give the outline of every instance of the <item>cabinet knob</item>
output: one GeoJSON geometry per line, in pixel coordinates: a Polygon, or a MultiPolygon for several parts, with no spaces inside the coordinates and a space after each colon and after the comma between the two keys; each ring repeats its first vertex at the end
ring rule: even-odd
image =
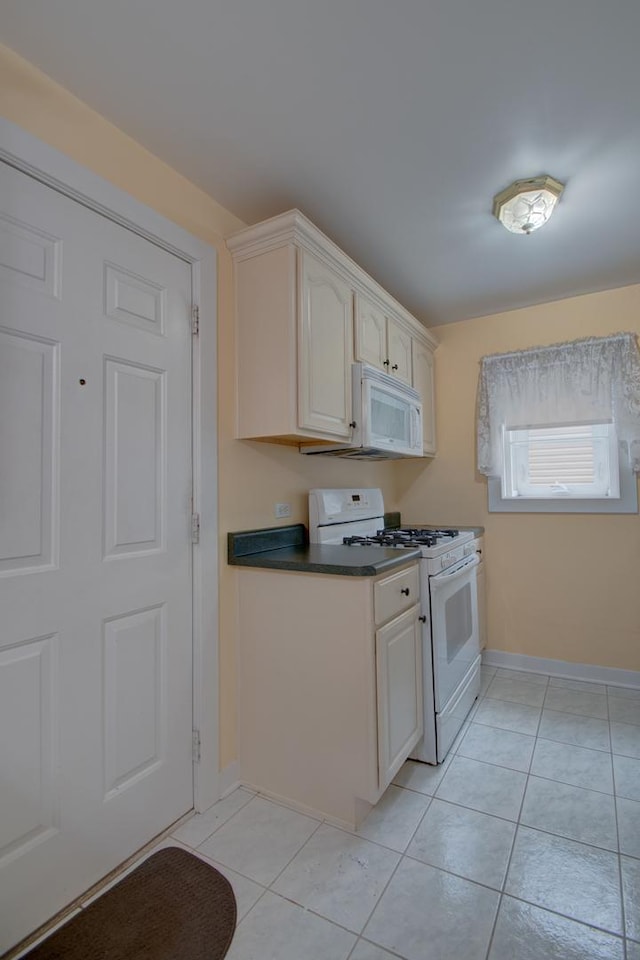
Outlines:
{"type": "Polygon", "coordinates": [[[385,359],[383,362],[383,365],[388,366],[389,366],[390,362],[389,359],[385,359]]]}
{"type": "Polygon", "coordinates": [[[398,364],[393,364],[391,368],[393,370],[398,370],[398,364]]]}
{"type": "Polygon", "coordinates": [[[410,590],[407,586],[407,588],[402,588],[400,592],[401,592],[402,595],[409,596],[410,594],[410,590]]]}
{"type": "Polygon", "coordinates": [[[423,615],[418,617],[418,620],[423,623],[426,623],[427,618],[426,615],[423,615]]]}
{"type": "Polygon", "coordinates": [[[357,422],[355,421],[351,421],[349,424],[350,427],[355,429],[357,425],[357,422]]]}

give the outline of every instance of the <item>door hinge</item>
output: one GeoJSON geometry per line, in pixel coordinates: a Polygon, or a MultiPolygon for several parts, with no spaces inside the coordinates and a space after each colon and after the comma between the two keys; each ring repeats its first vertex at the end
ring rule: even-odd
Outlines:
{"type": "Polygon", "coordinates": [[[201,759],[201,741],[200,734],[199,730],[194,729],[192,732],[192,758],[194,763],[199,763],[201,759]]]}
{"type": "Polygon", "coordinates": [[[191,537],[192,543],[198,544],[200,541],[200,513],[193,513],[191,519],[191,537]]]}
{"type": "Polygon", "coordinates": [[[199,335],[200,320],[199,307],[198,305],[192,305],[192,334],[195,336],[199,335]]]}

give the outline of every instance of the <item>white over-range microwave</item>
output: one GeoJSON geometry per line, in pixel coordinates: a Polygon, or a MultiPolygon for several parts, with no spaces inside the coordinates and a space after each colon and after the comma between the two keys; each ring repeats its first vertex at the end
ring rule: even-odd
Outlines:
{"type": "Polygon", "coordinates": [[[300,452],[306,455],[325,455],[364,460],[381,460],[423,456],[422,401],[417,391],[394,377],[366,364],[357,362],[352,365],[353,412],[352,435],[350,442],[301,447],[300,452]]]}

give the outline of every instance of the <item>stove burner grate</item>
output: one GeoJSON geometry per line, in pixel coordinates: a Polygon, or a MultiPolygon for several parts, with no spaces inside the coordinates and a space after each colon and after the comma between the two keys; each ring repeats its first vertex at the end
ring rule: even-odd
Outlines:
{"type": "Polygon", "coordinates": [[[459,531],[454,529],[429,530],[409,528],[411,529],[388,529],[378,530],[375,535],[343,537],[344,545],[371,546],[382,546],[394,548],[435,547],[441,540],[452,539],[459,535],[459,531]]]}

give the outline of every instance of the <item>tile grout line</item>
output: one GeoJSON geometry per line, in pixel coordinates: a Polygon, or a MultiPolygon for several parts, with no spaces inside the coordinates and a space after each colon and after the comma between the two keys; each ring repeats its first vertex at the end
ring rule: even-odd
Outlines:
{"type": "MultiPolygon", "coordinates": [[[[405,857],[409,859],[415,860],[418,858],[414,858],[405,852],[406,853],[400,853],[400,857],[399,861],[396,867],[390,876],[389,879],[382,892],[379,896],[376,904],[373,908],[364,926],[368,923],[370,918],[387,888],[400,864],[405,857]]],[[[586,924],[579,920],[573,917],[558,913],[552,909],[547,908],[549,907],[545,907],[541,909],[549,910],[549,912],[553,913],[557,913],[558,916],[567,917],[565,918],[574,922],[582,924],[584,926],[594,929],[601,930],[606,933],[613,936],[618,936],[611,931],[604,928],[598,927],[594,927],[592,928],[590,924],[586,924]]],[[[427,812],[431,805],[433,798],[428,796],[430,795],[423,794],[419,791],[412,791],[419,793],[423,796],[429,801],[421,818],[418,824],[414,830],[411,839],[414,837],[416,832],[419,828],[419,827],[427,813],[427,812]]],[[[350,955],[355,950],[358,943],[361,939],[367,940],[362,934],[358,934],[348,928],[341,927],[341,924],[334,924],[334,925],[346,930],[357,937],[357,939],[351,951],[350,950],[350,955]]],[[[384,848],[385,849],[393,849],[391,848],[387,848],[384,844],[380,844],[377,840],[370,840],[367,838],[363,838],[384,848]]],[[[477,883],[477,881],[469,880],[471,879],[464,877],[460,878],[468,882],[477,883]]],[[[518,897],[513,898],[523,903],[527,903],[529,902],[518,897]]],[[[456,749],[456,755],[461,747],[462,740],[456,749]]],[[[432,864],[428,864],[435,869],[441,870],[443,868],[436,867],[432,864]]],[[[454,874],[450,871],[443,870],[446,873],[450,873],[454,876],[459,876],[458,874],[454,874]]],[[[529,766],[529,773],[527,776],[529,778],[532,761],[530,761],[529,766]]],[[[547,833],[547,831],[538,831],[537,828],[530,828],[536,830],[536,832],[547,833]]],[[[320,914],[316,914],[324,919],[328,920],[328,918],[324,917],[320,914]]],[[[494,891],[495,893],[495,888],[487,887],[486,888],[494,891]]],[[[412,840],[410,840],[405,850],[407,850],[412,840]]],[[[521,809],[522,811],[522,807],[524,800],[524,793],[523,795],[523,801],[521,804],[521,809]]],[[[508,872],[509,867],[507,867],[507,871],[505,873],[505,879],[508,872]]],[[[498,909],[496,912],[496,920],[499,911],[498,909]]],[[[502,899],[502,894],[500,894],[500,903],[502,899]]],[[[396,850],[391,852],[399,853],[400,852],[396,850]]],[[[395,784],[397,785],[395,786],[402,787],[402,785],[395,784]]],[[[537,741],[538,737],[535,737],[534,740],[537,741]]],[[[597,846],[595,845],[589,844],[589,846],[597,846]]],[[[482,884],[478,884],[481,886],[487,886],[482,884]]],[[[359,836],[356,834],[352,834],[350,835],[359,836]]],[[[556,836],[555,834],[551,834],[552,836],[556,836]]],[[[309,912],[315,913],[315,911],[311,911],[309,912]]],[[[349,830],[344,832],[349,833],[349,830]]],[[[327,921],[333,923],[334,921],[327,921]]],[[[409,788],[402,788],[405,789],[411,789],[409,788]]],[[[425,862],[423,861],[416,861],[419,862],[425,862]]],[[[367,942],[373,942],[372,940],[367,942]]],[[[474,809],[472,808],[466,808],[469,809],[474,809]]],[[[521,816],[521,811],[519,815],[521,816]]],[[[502,817],[498,819],[503,819],[502,817]]],[[[581,842],[580,840],[576,842],[581,842]]],[[[512,850],[513,852],[513,845],[512,850]]],[[[528,784],[528,778],[527,781],[528,784]]]]}
{"type": "MultiPolygon", "coordinates": [[[[406,858],[415,862],[423,864],[441,872],[454,876],[467,882],[482,887],[495,893],[495,892],[499,893],[500,898],[498,904],[498,908],[496,911],[496,922],[504,891],[497,891],[496,888],[472,879],[435,865],[411,856],[410,854],[401,852],[385,846],[374,840],[369,840],[369,838],[360,838],[367,840],[367,842],[375,844],[382,847],[386,850],[399,854],[400,856],[398,863],[394,869],[378,898],[378,900],[372,909],[362,929],[364,930],[371,917],[393,877],[402,862],[402,860],[406,858]]],[[[555,914],[571,921],[575,923],[578,923],[591,929],[599,930],[606,934],[620,938],[620,935],[604,927],[600,927],[589,924],[581,920],[578,920],[570,915],[561,913],[547,906],[541,907],[515,895],[509,894],[513,899],[525,904],[531,905],[555,914]]],[[[353,930],[338,923],[318,913],[313,909],[306,907],[294,900],[290,900],[282,894],[275,894],[275,891],[271,891],[276,895],[279,896],[301,908],[310,912],[324,920],[354,935],[360,939],[365,939],[362,933],[358,934],[353,930]]],[[[432,797],[428,800],[430,801],[413,833],[411,839],[414,837],[416,832],[419,828],[431,805],[431,803],[435,798],[432,797]]],[[[537,833],[542,833],[548,836],[560,836],[561,839],[572,839],[570,838],[563,838],[562,835],[553,834],[535,827],[530,827],[537,833]]],[[[508,872],[515,842],[515,833],[514,835],[514,842],[512,845],[512,850],[508,865],[505,871],[505,883],[508,872]]],[[[605,848],[599,848],[593,844],[583,844],[586,846],[592,846],[598,849],[607,849],[605,848]]],[[[309,841],[316,831],[314,832],[300,849],[301,850],[309,841]]],[[[357,834],[353,834],[346,830],[344,831],[347,835],[358,836],[357,834]]],[[[265,888],[259,899],[262,899],[263,894],[266,893],[269,888],[265,888]]],[[[316,830],[324,823],[327,821],[323,821],[318,826],[316,830]]],[[[524,802],[524,793],[523,795],[523,800],[521,804],[521,810],[524,802]]],[[[410,839],[406,849],[410,846],[411,841],[410,839]]],[[[464,809],[468,809],[472,810],[473,808],[462,807],[464,809]]],[[[452,804],[458,806],[464,806],[461,804],[452,804]]],[[[275,883],[276,877],[271,883],[275,883]]],[[[580,843],[583,841],[575,841],[574,842],[580,843]]],[[[253,905],[251,909],[258,903],[257,902],[253,905]]],[[[357,942],[356,943],[352,949],[355,949],[357,942]]],[[[504,821],[513,823],[515,821],[504,821]]],[[[297,853],[291,858],[294,859],[297,853]]],[[[497,817],[496,819],[506,819],[497,817]]],[[[518,822],[516,822],[516,829],[518,825],[518,822]]],[[[335,826],[332,824],[327,824],[330,826],[335,826]]],[[[245,878],[251,880],[251,877],[245,878]]],[[[495,920],[494,922],[494,930],[495,928],[495,920]]],[[[374,943],[376,941],[368,941],[374,943]]],[[[481,811],[473,811],[476,812],[483,812],[481,811]]],[[[337,827],[334,829],[341,829],[337,827]]],[[[284,866],[283,870],[287,868],[284,866]]],[[[451,801],[445,801],[448,803],[451,801]]],[[[608,852],[613,852],[609,850],[608,852]]],[[[247,916],[250,911],[248,911],[247,916]]]]}
{"type": "MultiPolygon", "coordinates": [[[[349,955],[354,951],[363,931],[371,917],[404,857],[404,853],[386,846],[343,828],[337,826],[324,819],[318,823],[316,828],[293,855],[287,863],[263,890],[258,899],[247,912],[240,922],[244,922],[267,892],[279,897],[301,909],[314,915],[338,928],[347,932],[357,938],[349,955]],[[359,933],[327,917],[313,909],[287,897],[272,888],[273,886],[294,860],[303,850],[323,825],[339,830],[347,836],[351,836],[369,843],[373,843],[386,851],[398,855],[399,859],[377,899],[372,909],[368,915],[359,933]]],[[[411,841],[430,805],[433,798],[429,797],[429,802],[408,842],[407,847],[411,841]]],[[[259,883],[236,870],[233,871],[255,883],[259,883]]],[[[275,801],[269,801],[286,809],[292,809],[283,804],[279,804],[275,801]]],[[[232,870],[235,868],[227,867],[232,870]]]]}
{"type": "Polygon", "coordinates": [[[509,856],[504,874],[496,910],[486,954],[486,960],[489,960],[490,954],[492,949],[499,916],[505,894],[505,890],[512,861],[519,830],[522,813],[529,783],[529,779],[531,775],[531,769],[535,753],[544,705],[549,687],[549,676],[545,686],[545,692],[542,703],[534,740],[534,747],[532,751],[526,775],[526,779],[519,810],[509,856]]]}
{"type": "Polygon", "coordinates": [[[609,719],[609,736],[611,751],[611,770],[614,801],[614,812],[616,828],[617,852],[618,876],[620,903],[621,924],[623,939],[623,948],[625,959],[628,953],[627,946],[627,938],[626,917],[624,893],[622,865],[622,855],[620,841],[620,836],[618,812],[618,799],[614,758],[613,749],[613,740],[611,728],[611,717],[609,707],[609,696],[607,690],[607,711],[609,719]]]}
{"type": "MultiPolygon", "coordinates": [[[[270,892],[277,896],[282,896],[271,889],[273,885],[290,864],[311,839],[319,829],[326,821],[315,818],[305,814],[301,814],[290,807],[273,800],[263,795],[259,792],[255,792],[248,802],[246,803],[230,817],[216,828],[209,838],[221,828],[231,821],[243,810],[247,807],[251,800],[259,798],[281,808],[316,821],[317,823],[316,827],[285,865],[271,881],[267,886],[263,884],[233,867],[219,860],[220,865],[225,867],[240,876],[263,888],[262,892],[256,901],[252,905],[244,916],[237,924],[236,930],[244,922],[267,892],[270,892]]],[[[297,906],[302,906],[294,901],[288,901],[293,903],[297,906]]],[[[286,900],[289,898],[283,897],[281,898],[286,900]]],[[[198,851],[199,848],[192,848],[198,851]]]]}
{"type": "MultiPolygon", "coordinates": [[[[206,837],[201,840],[197,846],[190,844],[171,833],[170,838],[179,843],[185,844],[195,851],[197,849],[205,843],[222,827],[232,819],[259,794],[252,792],[246,801],[226,819],[213,828],[213,830],[206,837]]],[[[228,794],[227,797],[222,798],[210,806],[204,813],[216,806],[219,803],[223,802],[233,794],[228,794]]],[[[203,816],[204,814],[195,813],[183,826],[190,822],[198,816],[203,816]]],[[[240,786],[235,789],[248,792],[247,788],[240,786]]]]}
{"type": "MultiPolygon", "coordinates": [[[[377,840],[372,840],[365,837],[361,837],[359,838],[375,844],[384,849],[394,853],[399,854],[399,859],[398,863],[392,872],[387,882],[379,895],[377,900],[362,929],[363,931],[377,907],[389,884],[392,880],[400,865],[405,858],[418,862],[425,863],[425,861],[421,861],[417,858],[413,857],[406,852],[409,848],[410,844],[415,836],[415,835],[432,804],[434,798],[433,795],[426,794],[419,790],[415,790],[410,787],[400,784],[396,784],[394,785],[400,789],[406,789],[423,797],[428,801],[424,811],[412,833],[410,839],[404,849],[404,853],[395,849],[387,847],[382,843],[377,840]]],[[[528,785],[530,777],[534,775],[531,772],[531,768],[533,761],[533,750],[532,752],[532,756],[528,766],[528,770],[526,774],[525,790],[523,793],[523,798],[520,805],[520,810],[516,824],[516,832],[515,832],[508,864],[505,873],[505,879],[503,882],[503,887],[511,864],[515,842],[515,838],[522,814],[522,810],[526,794],[526,789],[528,785]]],[[[267,889],[271,889],[272,886],[291,862],[298,854],[315,834],[322,824],[327,822],[324,820],[319,822],[317,827],[301,847],[291,858],[288,864],[284,866],[278,875],[273,879],[268,887],[264,889],[257,902],[262,898],[267,889]]],[[[362,939],[366,940],[362,933],[359,934],[352,930],[334,922],[326,917],[324,917],[320,914],[316,914],[316,915],[338,927],[346,930],[357,938],[349,954],[350,956],[356,948],[359,941],[362,939]]],[[[538,719],[538,723],[536,735],[532,738],[530,734],[524,734],[534,740],[534,749],[537,744],[538,740],[545,739],[539,736],[540,727],[542,715],[544,708],[544,701],[540,708],[540,715],[538,719]]],[[[479,883],[478,882],[462,876],[451,871],[443,870],[443,872],[475,884],[479,883]]],[[[464,737],[463,736],[455,749],[453,756],[465,756],[459,752],[464,741],[464,737]]],[[[494,921],[494,932],[504,891],[499,891],[500,897],[498,904],[498,908],[496,911],[496,917],[494,921]]],[[[533,827],[532,829],[538,832],[553,836],[558,836],[562,837],[562,835],[554,834],[544,830],[538,830],[538,828],[533,827]]],[[[570,916],[566,918],[574,922],[579,923],[587,927],[591,927],[591,924],[586,924],[579,920],[570,916]]],[[[602,931],[611,934],[609,935],[618,936],[611,931],[604,928],[597,927],[593,927],[593,929],[604,930],[602,931]]],[[[474,810],[474,808],[465,807],[464,804],[456,804],[451,801],[445,801],[448,803],[453,803],[453,805],[457,805],[467,809],[474,810]]],[[[496,893],[495,889],[485,884],[477,884],[496,893]]],[[[359,837],[360,835],[347,830],[343,832],[356,837],[359,837]]],[[[427,864],[434,869],[441,870],[443,869],[432,864],[427,864]]],[[[524,903],[530,902],[517,897],[513,898],[524,903]]],[[[557,912],[546,907],[540,909],[545,909],[552,913],[557,913],[557,912]]],[[[588,844],[588,846],[592,846],[597,849],[608,849],[606,848],[600,848],[593,844],[588,844]]],[[[496,819],[506,820],[506,822],[515,822],[513,821],[508,821],[507,818],[497,817],[496,819]]],[[[283,806],[287,809],[286,805],[282,804],[277,804],[277,801],[269,801],[278,805],[283,806]]],[[[467,722],[467,733],[469,729],[470,724],[473,720],[467,722]]],[[[477,705],[478,707],[484,697],[480,697],[477,705]]],[[[341,829],[334,824],[330,824],[328,825],[338,829],[341,829]]],[[[220,824],[214,832],[216,832],[224,824],[220,824]]],[[[487,764],[498,767],[502,766],[498,764],[487,764]]],[[[490,950],[493,937],[493,932],[490,942],[490,950]]],[[[566,744],[570,746],[581,746],[574,744],[566,744]]],[[[597,793],[601,793],[601,791],[592,791],[597,793]]],[[[315,911],[311,910],[309,911],[315,914],[315,911]]],[[[564,914],[556,914],[564,917],[564,914]]],[[[249,877],[245,879],[251,880],[252,878],[249,877]]],[[[484,811],[473,811],[482,813],[484,811]]],[[[310,908],[303,907],[305,910],[310,908]]],[[[545,701],[546,699],[546,690],[545,692],[545,701]]],[[[595,748],[586,748],[590,750],[595,748]]],[[[599,751],[603,753],[608,751],[599,751]]],[[[612,759],[613,763],[613,755],[611,753],[612,759]]],[[[475,758],[466,758],[470,760],[475,758]]],[[[558,783],[563,781],[554,781],[558,783]]],[[[574,841],[578,843],[583,841],[574,841]]],[[[505,729],[503,728],[494,728],[497,729],[505,729]]],[[[550,778],[541,778],[544,779],[552,779],[550,778]]],[[[598,720],[602,718],[594,718],[598,720]]],[[[514,731],[512,732],[516,733],[519,731],[514,731]]],[[[513,768],[505,768],[509,770],[513,768]]],[[[590,788],[582,788],[587,790],[590,788]]],[[[236,816],[235,812],[232,816],[236,816]]],[[[296,903],[296,900],[291,902],[296,903]]],[[[243,807],[247,805],[244,803],[243,807]]],[[[251,912],[250,909],[247,914],[251,912]]],[[[438,784],[437,790],[440,784],[438,784]]],[[[492,816],[496,816],[493,813],[492,816]]],[[[278,896],[282,896],[279,893],[278,896]]],[[[283,899],[287,899],[284,896],[283,899]]],[[[301,906],[303,905],[295,904],[301,906]]]]}
{"type": "MultiPolygon", "coordinates": [[[[382,889],[375,903],[367,917],[358,936],[359,940],[363,934],[374,913],[397,872],[406,857],[406,852],[432,804],[434,798],[431,796],[427,805],[404,849],[400,854],[398,862],[391,873],[386,883],[382,889]]],[[[351,951],[355,950],[358,940],[351,951]]]]}
{"type": "MultiPolygon", "coordinates": [[[[566,920],[578,926],[599,932],[623,942],[626,938],[621,934],[611,930],[611,929],[581,920],[567,913],[563,913],[556,909],[523,899],[522,897],[511,893],[505,893],[501,896],[507,896],[521,904],[566,920]]],[[[518,960],[518,958],[513,959],[518,960]]]]}
{"type": "MultiPolygon", "coordinates": [[[[546,911],[554,915],[578,924],[587,928],[601,932],[620,940],[626,955],[626,947],[627,939],[623,932],[622,935],[614,933],[614,932],[606,928],[593,925],[577,919],[567,914],[564,914],[547,906],[543,907],[539,905],[526,900],[521,897],[511,893],[507,893],[504,889],[499,891],[500,897],[497,909],[491,936],[487,953],[485,960],[489,960],[490,953],[492,948],[499,914],[504,896],[508,896],[520,903],[542,910],[546,911]]],[[[529,765],[529,770],[527,774],[527,779],[519,816],[516,826],[511,852],[505,873],[503,884],[503,888],[506,883],[510,867],[518,831],[523,806],[526,795],[526,789],[531,776],[537,776],[537,774],[531,774],[531,768],[533,764],[533,758],[535,750],[535,744],[529,765]]],[[[549,836],[559,836],[533,827],[527,827],[527,829],[531,829],[549,836]]],[[[540,739],[546,739],[539,736],[539,722],[538,731],[534,739],[535,743],[540,739]]],[[[544,710],[544,701],[543,704],[540,719],[540,723],[542,718],[542,713],[544,710]]],[[[610,755],[613,763],[613,754],[611,751],[610,755]]],[[[588,846],[596,846],[591,844],[584,844],[588,846]]],[[[551,684],[547,684],[547,690],[550,685],[551,684]]],[[[591,791],[594,792],[600,793],[600,791],[591,791]]],[[[560,837],[563,839],[569,839],[571,838],[566,838],[560,837]]],[[[478,881],[469,881],[473,883],[478,881]]],[[[503,728],[494,728],[497,729],[505,729],[503,728]]],[[[563,782],[561,781],[552,781],[555,782],[563,782]]],[[[596,848],[597,849],[606,849],[604,848],[596,848]]],[[[593,718],[597,720],[601,718],[593,718]]],[[[600,751],[604,753],[608,751],[600,751]]],[[[614,804],[615,802],[615,794],[614,796],[614,804]]],[[[582,841],[574,841],[578,843],[582,841]]],[[[610,850],[606,852],[614,852],[610,850]]],[[[488,888],[492,890],[496,888],[488,888]]],[[[545,693],[545,700],[546,698],[546,691],[545,693]]]]}

